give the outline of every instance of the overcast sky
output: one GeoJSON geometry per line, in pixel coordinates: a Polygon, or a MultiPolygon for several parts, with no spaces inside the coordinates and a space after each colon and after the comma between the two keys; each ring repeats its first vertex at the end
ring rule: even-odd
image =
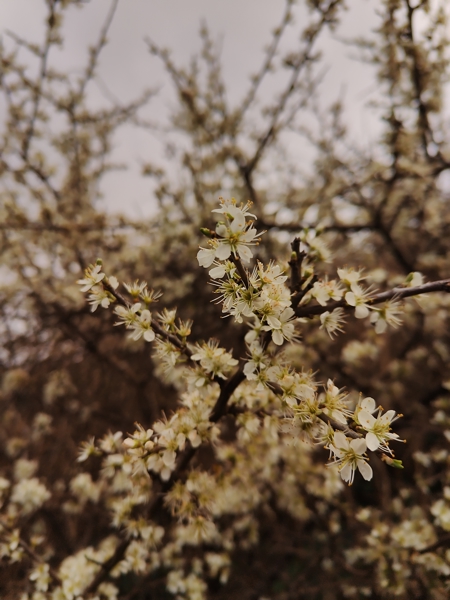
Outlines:
{"type": "MultiPolygon", "coordinates": [[[[100,84],[90,93],[103,101],[101,83],[122,102],[135,98],[145,88],[159,86],[159,98],[152,102],[147,113],[155,122],[164,119],[173,100],[170,82],[157,60],[148,53],[144,38],[148,36],[161,45],[172,49],[177,64],[186,64],[190,55],[199,49],[198,31],[202,19],[208,24],[213,37],[221,42],[221,53],[228,90],[228,99],[232,104],[244,95],[249,75],[257,70],[262,58],[262,49],[269,40],[270,31],[278,24],[285,7],[284,0],[121,0],[110,30],[109,43],[101,58],[99,76],[100,84]]],[[[328,36],[321,43],[328,72],[322,87],[322,95],[331,102],[344,94],[351,134],[360,144],[368,144],[380,133],[368,103],[377,93],[373,69],[348,57],[355,52],[339,41],[339,37],[367,36],[376,24],[375,12],[376,0],[351,0],[341,26],[333,37],[328,36]]],[[[153,206],[150,181],[140,177],[140,166],[146,160],[158,160],[162,153],[161,143],[153,134],[129,127],[117,134],[114,158],[129,163],[128,172],[110,175],[104,182],[105,205],[112,211],[126,210],[134,216],[150,214],[153,206]]],[[[55,53],[53,59],[58,65],[75,73],[85,62],[88,45],[95,41],[110,6],[109,0],[92,0],[82,9],[71,8],[64,28],[65,38],[63,51],[55,53]]],[[[0,0],[0,27],[2,31],[9,29],[29,40],[42,42],[46,9],[44,0],[0,0]]],[[[301,10],[291,34],[291,40],[295,40],[301,25],[301,10]]]]}

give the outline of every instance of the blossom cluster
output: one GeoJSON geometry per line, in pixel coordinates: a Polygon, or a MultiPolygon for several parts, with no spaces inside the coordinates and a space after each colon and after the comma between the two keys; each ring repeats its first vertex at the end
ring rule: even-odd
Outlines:
{"type": "MultiPolygon", "coordinates": [[[[104,540],[97,548],[91,547],[66,559],[54,572],[43,559],[28,574],[37,595],[65,600],[81,596],[99,577],[96,592],[99,598],[115,598],[118,590],[114,580],[125,573],[148,574],[162,568],[167,574],[167,590],[181,599],[204,599],[207,579],[213,577],[225,582],[229,575],[230,553],[237,547],[248,548],[259,539],[253,513],[264,500],[264,485],[277,485],[280,506],[299,519],[309,518],[309,507],[298,500],[292,503],[293,487],[300,476],[316,498],[331,500],[340,489],[341,481],[352,484],[357,471],[368,481],[373,475],[368,453],[378,452],[390,466],[401,467],[388,444],[399,439],[390,429],[397,416],[394,410],[383,411],[371,397],[361,397],[356,403],[330,379],[321,384],[310,371],[297,370],[279,349],[288,343],[299,343],[302,320],[296,313],[310,306],[325,308],[335,302],[342,304],[320,314],[321,326],[332,336],[342,329],[346,305],[355,309],[357,319],[376,313],[372,320],[380,333],[385,329],[378,322],[396,324],[395,302],[377,308],[371,304],[370,291],[362,288],[360,271],[339,268],[337,280],[315,277],[313,263],[330,257],[320,237],[308,231],[301,236],[302,243],[310,252],[300,270],[300,288],[291,290],[284,268],[275,262],[249,264],[261,235],[252,226],[257,217],[250,213],[250,204],[238,206],[234,199],[221,201],[221,207],[213,211],[222,219],[213,230],[204,230],[210,245],[198,252],[199,264],[209,270],[223,314],[248,327],[245,337],[247,356],[239,359],[213,339],[190,342],[192,323],[178,318],[176,310],[164,308],[156,314],[151,305],[161,297],[144,282],[125,283],[121,295],[118,278],[104,274],[101,260],[88,268],[79,283],[93,309],[113,307],[117,325],[124,325],[133,340],[149,342],[154,347],[155,357],[179,393],[178,407],[172,414],[146,426],[137,423],[132,434],[111,433],[98,440],[93,438],[82,444],[78,460],[81,464],[91,457],[100,457],[102,467],[95,481],[89,472],[76,475],[67,487],[72,499],[64,503],[63,510],[72,515],[79,514],[88,505],[106,505],[117,533],[104,540]],[[184,467],[200,447],[210,448],[221,474],[219,478],[197,466],[186,473],[184,467]],[[171,527],[160,527],[148,517],[149,506],[157,506],[160,500],[178,521],[171,527]],[[110,581],[100,579],[100,564],[112,559],[122,536],[127,540],[125,551],[110,567],[110,581]],[[322,470],[313,456],[315,443],[328,449],[330,469],[322,470]],[[204,544],[215,549],[191,560],[183,548],[204,544]],[[227,414],[234,418],[235,441],[219,417],[227,414]],[[291,440],[293,431],[296,439],[310,443],[299,453],[291,440]]],[[[11,524],[2,546],[4,555],[19,560],[26,548],[14,523],[14,506],[22,506],[22,512],[35,511],[50,497],[31,469],[27,477],[15,484],[10,494],[8,480],[3,487],[9,497],[11,524]]]]}
{"type": "MultiPolygon", "coordinates": [[[[356,319],[364,319],[370,316],[370,321],[373,325],[376,333],[380,334],[385,332],[389,326],[395,328],[402,324],[400,316],[402,312],[401,303],[394,298],[385,302],[383,306],[379,307],[372,304],[373,290],[369,287],[364,287],[361,282],[365,279],[361,271],[349,268],[337,268],[338,279],[329,281],[326,277],[322,280],[314,282],[312,288],[301,301],[302,305],[306,305],[313,299],[321,306],[326,307],[330,301],[342,301],[348,306],[353,308],[356,319]]],[[[345,320],[345,314],[344,309],[340,306],[330,311],[324,311],[320,316],[322,326],[332,338],[336,333],[343,331],[343,324],[345,320]]],[[[414,280],[417,285],[421,285],[421,277],[419,273],[413,273],[414,280]]]]}
{"type": "MultiPolygon", "coordinates": [[[[264,501],[264,488],[276,485],[279,506],[301,521],[310,518],[310,508],[294,492],[300,479],[318,501],[330,502],[344,483],[352,484],[358,471],[365,481],[373,479],[370,452],[379,454],[387,465],[401,468],[401,462],[395,458],[389,443],[401,440],[390,428],[399,416],[393,409],[384,411],[373,398],[360,396],[357,401],[329,379],[321,383],[311,371],[295,368],[281,346],[300,345],[301,327],[308,323],[297,314],[320,315],[320,326],[332,336],[343,329],[344,315],[354,308],[356,319],[369,317],[379,334],[389,325],[397,325],[399,304],[394,298],[379,307],[373,303],[373,293],[362,285],[364,277],[359,270],[338,268],[336,280],[315,276],[315,262],[329,259],[325,244],[311,230],[299,236],[307,252],[300,269],[300,280],[295,290],[282,265],[275,262],[250,264],[253,246],[259,242],[249,204],[238,206],[235,200],[221,200],[221,207],[213,211],[222,217],[214,232],[205,229],[210,246],[199,250],[198,262],[208,269],[223,313],[247,328],[245,339],[247,355],[237,358],[216,339],[191,341],[192,322],[179,319],[175,308],[155,312],[152,305],[162,297],[145,282],[124,283],[121,290],[118,278],[104,274],[101,260],[87,268],[79,283],[93,310],[113,307],[117,325],[124,325],[133,341],[152,343],[157,362],[180,396],[175,412],[144,427],[137,422],[134,431],[124,435],[119,431],[83,443],[77,460],[81,465],[91,457],[100,458],[101,468],[96,478],[86,471],[74,476],[67,487],[68,498],[61,509],[71,516],[80,515],[88,505],[106,507],[115,533],[97,545],[67,557],[54,571],[45,559],[35,560],[28,574],[34,600],[72,600],[95,588],[96,598],[117,598],[119,577],[128,573],[145,576],[162,569],[166,573],[167,590],[178,597],[193,600],[205,598],[208,579],[215,578],[224,583],[229,576],[231,551],[258,543],[258,528],[253,516],[264,501]],[[186,465],[201,447],[210,449],[219,476],[197,465],[186,472],[186,465]],[[162,504],[176,520],[163,527],[151,519],[151,508],[162,504]],[[314,457],[316,444],[329,451],[329,469],[323,469],[314,457]],[[215,550],[191,559],[185,547],[205,545],[215,550]],[[108,580],[102,579],[100,565],[112,561],[108,580]],[[233,435],[227,427],[221,417],[228,414],[233,420],[233,435]],[[112,559],[125,538],[126,546],[116,561],[112,559]]],[[[9,521],[1,540],[1,555],[11,561],[23,560],[29,547],[21,536],[19,516],[37,512],[50,498],[50,493],[35,475],[33,463],[18,461],[16,482],[0,479],[0,493],[4,500],[9,521]]],[[[67,392],[74,390],[69,377],[53,372],[46,389],[47,404],[55,403],[62,381],[67,392]]],[[[447,501],[442,499],[432,507],[436,522],[447,528],[447,501]]],[[[399,540],[410,534],[398,528],[399,540]]],[[[414,273],[405,287],[419,280],[414,273]]]]}
{"type": "MultiPolygon", "coordinates": [[[[312,437],[322,439],[334,456],[333,464],[337,465],[344,481],[352,483],[357,468],[365,479],[372,479],[372,470],[367,463],[366,449],[392,454],[388,444],[399,437],[390,432],[390,424],[394,419],[395,411],[389,411],[384,414],[372,398],[363,399],[353,412],[345,401],[346,396],[329,379],[324,393],[317,393],[317,385],[309,374],[301,373],[272,359],[267,349],[266,332],[270,332],[272,341],[280,347],[286,341],[295,342],[298,337],[295,332],[296,318],[292,303],[292,295],[286,284],[288,278],[280,266],[272,262],[265,267],[259,260],[251,272],[244,269],[239,261],[248,262],[253,255],[249,246],[254,244],[256,233],[252,226],[255,215],[249,213],[249,204],[238,206],[235,200],[221,199],[221,208],[213,211],[225,215],[227,224],[219,223],[209,249],[201,248],[197,256],[199,264],[206,268],[214,265],[210,272],[225,313],[232,315],[241,323],[244,317],[250,320],[251,329],[246,336],[249,358],[244,367],[244,373],[248,381],[255,381],[258,389],[270,388],[279,390],[283,401],[312,437]],[[352,422],[355,439],[350,439],[340,430],[323,433],[324,428],[330,427],[330,419],[345,428],[352,422]],[[253,231],[247,238],[243,233],[253,231]],[[377,419],[371,414],[377,411],[377,419]]],[[[321,306],[326,306],[328,302],[344,299],[348,306],[354,307],[356,318],[365,318],[373,311],[375,327],[378,333],[384,332],[388,324],[399,325],[397,302],[386,303],[382,309],[370,306],[370,289],[364,289],[360,282],[364,278],[359,270],[342,268],[337,270],[339,280],[313,281],[310,271],[305,279],[309,287],[301,300],[301,305],[306,306],[313,298],[321,306]]],[[[344,309],[338,306],[332,313],[324,312],[321,316],[322,325],[332,335],[342,327],[344,309]]],[[[301,238],[307,246],[316,241],[316,237],[309,233],[301,238]]],[[[322,246],[314,254],[328,259],[322,246]]]]}
{"type": "MultiPolygon", "coordinates": [[[[250,248],[261,239],[252,225],[257,217],[249,212],[250,204],[238,206],[237,201],[221,199],[221,208],[213,210],[224,218],[216,227],[214,233],[207,229],[210,247],[200,249],[197,256],[200,265],[209,269],[224,313],[250,326],[246,338],[248,358],[243,365],[243,374],[248,382],[254,382],[257,391],[280,396],[285,412],[285,418],[298,422],[304,435],[326,446],[344,481],[352,483],[356,469],[368,480],[373,476],[368,462],[367,450],[392,456],[389,443],[399,437],[389,427],[396,416],[393,410],[383,413],[372,398],[363,399],[352,409],[345,394],[329,379],[322,393],[310,373],[299,372],[277,358],[268,345],[269,339],[277,346],[299,340],[296,328],[299,324],[292,302],[292,293],[286,283],[288,279],[281,266],[272,261],[266,266],[258,260],[250,272],[242,263],[249,263],[254,254],[250,248]]],[[[135,472],[156,473],[167,482],[175,469],[178,454],[184,451],[187,441],[194,448],[217,437],[219,430],[210,421],[214,406],[214,393],[210,387],[215,381],[226,380],[238,366],[238,361],[214,340],[193,345],[187,343],[191,324],[176,323],[176,311],[164,311],[154,318],[148,307],[161,295],[147,289],[147,283],[124,284],[133,301],[128,302],[116,292],[118,281],[113,277],[106,277],[99,262],[89,269],[79,283],[84,291],[94,291],[100,296],[106,292],[117,305],[114,311],[119,318],[118,322],[132,331],[131,336],[134,340],[156,341],[157,352],[169,370],[181,365],[188,391],[189,402],[166,421],[157,423],[149,430],[141,427],[124,442],[135,472]],[[184,363],[183,354],[188,358],[188,365],[184,363]],[[194,403],[192,393],[198,394],[194,403]]],[[[307,286],[300,301],[302,308],[314,298],[319,306],[326,306],[328,302],[344,299],[349,306],[355,307],[355,317],[367,317],[370,311],[370,293],[361,286],[362,273],[352,269],[338,269],[339,280],[316,280],[307,266],[305,278],[307,286]]],[[[386,306],[376,311],[377,323],[395,322],[394,307],[386,306]]],[[[333,322],[332,313],[328,315],[328,329],[331,334],[341,327],[339,319],[333,322]]],[[[315,236],[305,236],[305,244],[311,243],[315,236]]],[[[343,308],[337,307],[333,315],[338,317],[343,308]]],[[[258,419],[253,417],[245,423],[257,423],[258,419]]],[[[327,324],[326,316],[321,325],[327,324]]]]}
{"type": "Polygon", "coordinates": [[[222,303],[223,312],[234,317],[237,322],[243,322],[243,317],[254,318],[254,327],[258,332],[265,331],[270,332],[273,342],[281,346],[285,340],[292,342],[295,338],[295,318],[294,311],[291,307],[290,293],[285,284],[287,277],[279,266],[272,262],[265,266],[259,261],[250,274],[244,271],[241,263],[248,263],[253,256],[250,246],[255,245],[260,238],[253,226],[253,220],[247,220],[247,217],[257,218],[248,212],[249,204],[239,207],[234,199],[228,200],[221,199],[221,208],[213,211],[225,215],[226,222],[219,222],[216,228],[215,236],[210,239],[210,248],[200,248],[197,258],[200,265],[206,268],[215,265],[209,272],[215,282],[216,292],[219,296],[217,301],[222,303]]]}
{"type": "MultiPolygon", "coordinates": [[[[215,440],[218,433],[217,429],[210,420],[210,415],[212,407],[212,396],[193,392],[185,395],[181,398],[181,403],[185,408],[174,413],[170,419],[155,422],[152,429],[145,429],[139,425],[136,431],[125,439],[123,443],[126,449],[126,457],[133,472],[152,472],[159,475],[163,481],[167,481],[176,467],[176,461],[178,454],[184,450],[188,442],[192,448],[198,448],[203,442],[215,440]]],[[[122,456],[117,455],[117,460],[122,461],[122,456]]],[[[114,462],[114,457],[109,459],[114,462]]]]}

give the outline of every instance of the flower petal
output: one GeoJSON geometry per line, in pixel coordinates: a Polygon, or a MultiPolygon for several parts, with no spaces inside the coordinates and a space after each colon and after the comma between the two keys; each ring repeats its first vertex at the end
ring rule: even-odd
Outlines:
{"type": "Polygon", "coordinates": [[[152,329],[148,329],[144,334],[143,336],[146,341],[149,342],[153,341],[155,338],[155,333],[152,329]]]}
{"type": "Polygon", "coordinates": [[[358,454],[363,454],[366,450],[367,446],[366,441],[364,438],[360,438],[356,439],[353,439],[350,443],[350,447],[358,454]]]}
{"type": "Polygon", "coordinates": [[[348,305],[349,304],[350,306],[354,306],[356,305],[356,301],[355,294],[352,292],[347,292],[345,295],[345,299],[348,305]]]}
{"type": "Polygon", "coordinates": [[[366,436],[367,448],[372,451],[376,451],[379,447],[380,446],[380,442],[376,435],[372,432],[368,432],[366,436]]]}
{"type": "Polygon", "coordinates": [[[253,255],[252,251],[246,246],[239,244],[237,248],[237,250],[238,254],[242,261],[247,262],[249,262],[253,255]]]}
{"type": "Polygon", "coordinates": [[[375,400],[371,397],[366,397],[360,404],[361,408],[370,413],[373,413],[376,409],[376,404],[375,400]]]}
{"type": "Polygon", "coordinates": [[[375,417],[371,414],[365,410],[363,408],[358,414],[358,420],[361,426],[365,428],[366,429],[371,429],[376,421],[375,417]]]}
{"type": "Polygon", "coordinates": [[[380,417],[380,422],[384,424],[387,423],[391,423],[394,418],[396,413],[394,410],[390,410],[380,417]]]}
{"type": "Polygon", "coordinates": [[[335,410],[332,411],[332,415],[331,415],[333,419],[342,424],[348,425],[347,424],[347,420],[344,415],[340,410],[335,409],[335,410]]]}
{"type": "Polygon", "coordinates": [[[225,260],[230,257],[231,251],[231,246],[228,244],[224,243],[220,243],[218,247],[216,248],[215,255],[219,260],[225,260]]]}
{"type": "Polygon", "coordinates": [[[209,274],[212,279],[219,279],[224,277],[225,273],[225,269],[223,265],[219,265],[209,271],[209,274]]]}
{"type": "Polygon", "coordinates": [[[354,475],[352,467],[350,463],[348,463],[344,465],[345,466],[341,469],[340,473],[342,480],[351,484],[353,481],[354,475]]]}
{"type": "Polygon", "coordinates": [[[349,448],[349,444],[348,440],[343,432],[338,431],[334,433],[334,446],[338,449],[342,449],[346,450],[349,448]]]}
{"type": "Polygon", "coordinates": [[[223,223],[218,223],[216,227],[216,232],[218,236],[223,237],[228,237],[228,231],[226,225],[223,223]]]}
{"type": "Polygon", "coordinates": [[[197,254],[197,259],[198,261],[200,266],[207,268],[213,263],[215,256],[216,252],[214,248],[205,249],[201,247],[197,254]]]}
{"type": "Polygon", "coordinates": [[[366,461],[360,460],[357,462],[358,469],[365,480],[367,481],[371,480],[373,476],[373,472],[371,467],[370,466],[366,461]]]}
{"type": "Polygon", "coordinates": [[[369,314],[370,311],[366,305],[357,305],[355,309],[355,317],[359,319],[361,319],[366,318],[369,314]]]}
{"type": "Polygon", "coordinates": [[[283,343],[284,338],[283,337],[282,333],[278,330],[274,330],[272,333],[272,339],[275,344],[279,346],[281,346],[283,343]]]}

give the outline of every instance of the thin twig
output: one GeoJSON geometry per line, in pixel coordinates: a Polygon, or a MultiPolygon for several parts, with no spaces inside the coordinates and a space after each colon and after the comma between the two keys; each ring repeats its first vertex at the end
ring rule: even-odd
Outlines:
{"type": "MultiPolygon", "coordinates": [[[[369,306],[379,304],[394,298],[398,300],[423,294],[435,292],[443,292],[450,293],[450,279],[445,279],[424,284],[420,286],[405,288],[396,288],[380,293],[368,298],[365,303],[369,306]]],[[[334,301],[324,306],[317,305],[313,306],[298,306],[295,312],[297,317],[310,317],[320,315],[328,311],[332,311],[337,308],[342,307],[350,310],[355,308],[347,304],[345,300],[334,301]]]]}
{"type": "MultiPolygon", "coordinates": [[[[37,555],[35,551],[21,538],[19,536],[19,544],[25,552],[35,563],[40,564],[48,564],[47,562],[37,555]]],[[[51,567],[49,567],[49,573],[54,580],[58,585],[62,585],[62,581],[59,577],[55,570],[51,567]]],[[[0,526],[9,533],[13,533],[14,530],[4,522],[4,521],[0,516],[0,526]]]]}

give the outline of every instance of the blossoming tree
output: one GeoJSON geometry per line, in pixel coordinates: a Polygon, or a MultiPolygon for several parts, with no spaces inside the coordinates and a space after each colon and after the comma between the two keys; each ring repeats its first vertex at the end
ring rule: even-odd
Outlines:
{"type": "Polygon", "coordinates": [[[2,50],[2,91],[7,115],[1,137],[1,246],[4,268],[0,291],[2,303],[0,515],[1,597],[40,600],[163,598],[296,598],[334,600],[345,598],[448,598],[450,565],[449,393],[450,217],[445,179],[450,167],[450,142],[445,136],[443,103],[448,64],[446,3],[384,0],[375,41],[356,44],[377,68],[386,98],[380,112],[386,129],[378,155],[349,148],[337,103],[328,110],[319,108],[315,43],[341,18],[341,0],[307,2],[309,18],[295,51],[281,56],[279,48],[297,10],[290,0],[272,37],[262,65],[237,107],[227,105],[216,49],[203,28],[202,69],[195,60],[191,70],[176,66],[167,51],[148,41],[149,51],[163,61],[180,99],[172,124],[185,143],[172,153],[185,176],[173,182],[159,165],[147,164],[143,172],[154,179],[159,214],[146,224],[97,212],[98,180],[107,172],[112,132],[129,119],[144,127],[139,111],[148,95],[131,105],[92,110],[88,92],[117,2],[113,2],[104,28],[81,76],[76,79],[50,65],[51,51],[62,42],[63,15],[80,2],[47,0],[46,36],[41,48],[15,36],[2,50]],[[317,151],[317,161],[305,181],[282,150],[287,130],[301,134],[317,151]],[[259,114],[260,86],[276,70],[286,82],[259,114]],[[29,52],[40,65],[33,79],[19,61],[18,47],[29,52]],[[279,182],[268,187],[267,178],[275,167],[279,182]],[[317,128],[305,128],[316,116],[317,128]]]}

